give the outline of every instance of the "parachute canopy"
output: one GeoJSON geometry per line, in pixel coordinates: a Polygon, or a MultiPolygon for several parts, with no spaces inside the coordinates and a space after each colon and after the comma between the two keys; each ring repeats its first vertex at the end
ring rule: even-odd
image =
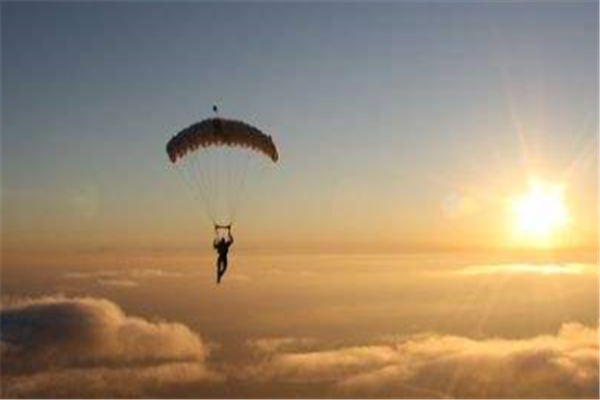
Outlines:
{"type": "Polygon", "coordinates": [[[210,118],[194,124],[182,130],[169,141],[166,149],[171,162],[175,163],[187,154],[201,148],[205,148],[213,146],[245,147],[261,153],[270,158],[273,162],[277,162],[278,158],[278,151],[271,137],[258,129],[241,121],[219,118],[210,118]]]}
{"type": "Polygon", "coordinates": [[[255,127],[241,121],[216,117],[198,122],[180,131],[168,141],[166,148],[169,159],[200,199],[208,216],[215,225],[232,225],[239,203],[246,197],[242,195],[248,170],[253,166],[257,168],[265,161],[277,162],[279,157],[277,148],[271,137],[255,127]]]}

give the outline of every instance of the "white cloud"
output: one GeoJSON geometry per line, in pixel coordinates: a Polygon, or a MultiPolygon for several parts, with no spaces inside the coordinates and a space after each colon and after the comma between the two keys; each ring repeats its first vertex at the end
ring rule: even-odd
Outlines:
{"type": "Polygon", "coordinates": [[[544,275],[571,275],[594,274],[598,274],[598,266],[591,264],[569,263],[563,264],[511,264],[489,265],[470,266],[453,272],[463,275],[495,275],[499,274],[508,275],[521,275],[525,274],[544,275]]]}
{"type": "Polygon", "coordinates": [[[477,340],[459,336],[421,335],[386,344],[348,347],[304,352],[289,352],[281,351],[266,357],[260,363],[248,367],[246,374],[247,379],[296,382],[326,382],[341,395],[411,397],[598,397],[598,372],[599,366],[598,329],[576,324],[565,324],[556,335],[539,336],[525,339],[493,339],[477,340]]]}
{"type": "Polygon", "coordinates": [[[207,366],[208,346],[198,335],[182,324],[160,321],[149,321],[145,319],[126,315],[116,304],[104,299],[85,298],[47,297],[16,302],[3,307],[1,312],[2,334],[2,397],[44,396],[84,397],[100,395],[105,396],[143,396],[148,394],[148,390],[162,386],[202,381],[214,381],[223,378],[207,366]]]}
{"type": "Polygon", "coordinates": [[[338,347],[316,339],[287,336],[245,340],[250,359],[236,359],[220,365],[219,371],[227,371],[228,380],[207,362],[209,347],[203,339],[185,325],[170,322],[149,320],[125,314],[119,306],[105,299],[48,297],[29,300],[6,301],[1,310],[2,397],[167,397],[211,395],[218,397],[273,396],[302,389],[307,397],[477,397],[519,398],[530,397],[598,397],[599,369],[598,329],[575,323],[565,324],[556,334],[517,339],[488,338],[476,339],[452,335],[424,334],[374,341],[361,345],[338,347]]]}
{"type": "Polygon", "coordinates": [[[117,269],[90,271],[74,271],[66,273],[63,277],[73,280],[90,280],[102,286],[108,286],[124,288],[130,288],[139,286],[144,281],[153,279],[172,278],[179,278],[185,275],[176,271],[168,271],[160,269],[144,268],[130,268],[128,269],[117,269]]]}
{"type": "Polygon", "coordinates": [[[290,351],[305,350],[312,347],[317,343],[317,339],[309,338],[283,337],[272,337],[270,338],[266,338],[250,339],[246,341],[246,345],[252,353],[259,355],[266,354],[271,354],[283,351],[290,351]]]}

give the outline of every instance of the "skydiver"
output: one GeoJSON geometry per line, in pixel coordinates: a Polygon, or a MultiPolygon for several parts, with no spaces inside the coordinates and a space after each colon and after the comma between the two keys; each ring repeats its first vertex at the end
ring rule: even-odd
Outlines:
{"type": "Polygon", "coordinates": [[[217,268],[217,283],[219,284],[221,280],[227,269],[228,263],[228,259],[227,259],[229,248],[233,243],[234,241],[233,237],[231,233],[231,225],[223,226],[215,225],[215,230],[216,236],[213,243],[213,248],[217,251],[218,255],[216,266],[217,268]],[[227,237],[219,237],[219,230],[227,230],[227,237]]]}

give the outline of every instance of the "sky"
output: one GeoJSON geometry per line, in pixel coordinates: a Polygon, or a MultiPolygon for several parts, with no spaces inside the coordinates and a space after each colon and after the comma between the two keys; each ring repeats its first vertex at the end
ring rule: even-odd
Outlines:
{"type": "Polygon", "coordinates": [[[598,34],[597,4],[593,2],[513,2],[509,4],[460,2],[349,4],[136,3],[9,2],[2,5],[2,172],[3,242],[6,249],[50,249],[207,248],[212,230],[200,203],[182,183],[165,156],[165,143],[180,129],[212,115],[211,106],[218,103],[222,115],[251,122],[273,136],[282,159],[275,167],[252,171],[236,222],[236,231],[249,248],[385,249],[502,247],[508,242],[507,198],[525,190],[531,176],[563,184],[572,220],[564,247],[596,247],[598,236],[598,141],[598,34]]]}
{"type": "Polygon", "coordinates": [[[599,398],[598,135],[598,3],[593,1],[312,3],[160,2],[2,2],[1,6],[1,110],[0,397],[11,398],[599,398]],[[221,117],[244,120],[272,136],[281,157],[275,165],[252,153],[201,153],[208,173],[210,160],[238,167],[249,161],[247,183],[235,214],[229,268],[220,284],[215,284],[213,230],[206,206],[167,158],[165,144],[180,130],[212,115],[216,103],[221,117]]]}

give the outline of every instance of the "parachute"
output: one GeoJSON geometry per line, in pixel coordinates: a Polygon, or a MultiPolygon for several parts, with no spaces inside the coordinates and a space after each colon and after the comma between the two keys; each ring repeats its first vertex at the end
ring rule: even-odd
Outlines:
{"type": "Polygon", "coordinates": [[[278,158],[278,154],[277,149],[271,137],[262,132],[258,129],[241,121],[216,118],[211,118],[194,124],[180,132],[167,143],[167,152],[172,163],[175,163],[180,158],[185,156],[186,154],[199,148],[203,148],[222,145],[231,147],[235,146],[246,147],[262,153],[270,158],[273,162],[277,162],[278,158]]]}
{"type": "Polygon", "coordinates": [[[243,192],[248,170],[256,166],[257,162],[266,161],[277,163],[279,157],[277,148],[271,137],[255,127],[237,120],[214,117],[195,123],[179,132],[168,141],[166,151],[171,163],[177,167],[184,179],[198,195],[205,211],[215,227],[230,226],[235,218],[237,209],[243,192]]]}

